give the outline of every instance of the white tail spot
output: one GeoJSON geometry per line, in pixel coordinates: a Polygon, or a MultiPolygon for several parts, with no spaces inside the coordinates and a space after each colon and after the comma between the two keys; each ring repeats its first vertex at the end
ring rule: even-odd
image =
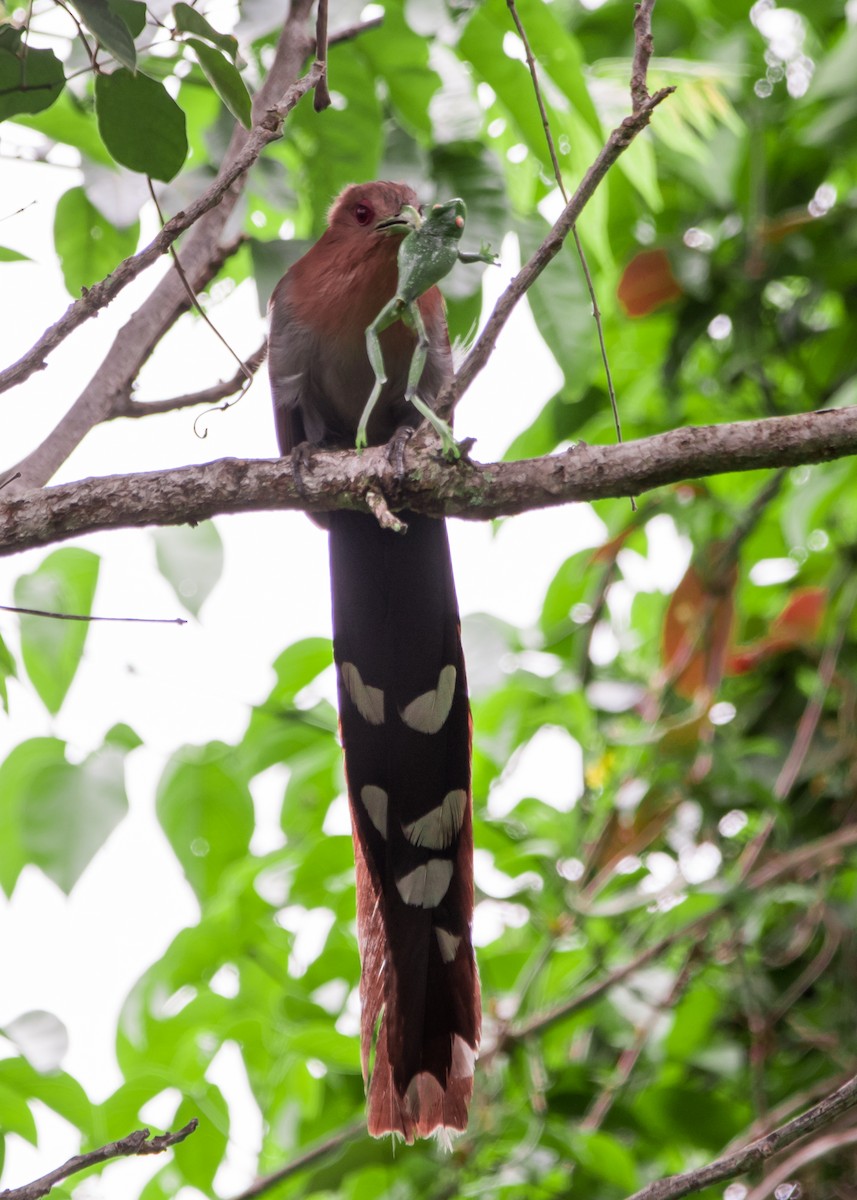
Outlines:
{"type": "Polygon", "coordinates": [[[453,934],[449,931],[438,926],[434,928],[442,960],[446,963],[451,963],[455,960],[462,937],[453,934]]]}
{"type": "Polygon", "coordinates": [[[381,725],[384,721],[384,695],[381,689],[369,686],[364,683],[357,667],[353,663],[347,662],[341,665],[340,670],[342,681],[349,696],[357,708],[361,716],[371,725],[381,725]]]}
{"type": "Polygon", "coordinates": [[[408,905],[425,908],[432,908],[439,904],[447,892],[453,873],[453,864],[450,860],[435,858],[420,866],[396,881],[396,885],[402,899],[408,905]]]}
{"type": "Polygon", "coordinates": [[[476,1055],[475,1050],[465,1042],[463,1038],[458,1035],[454,1035],[449,1079],[469,1078],[474,1075],[476,1055]]]}
{"type": "Polygon", "coordinates": [[[402,720],[411,728],[418,732],[433,734],[439,731],[448,717],[452,704],[457,674],[455,666],[450,665],[442,668],[439,676],[437,688],[422,694],[405,707],[401,712],[402,720]]]}
{"type": "Polygon", "coordinates": [[[372,824],[381,835],[386,838],[387,834],[387,823],[388,795],[383,789],[374,785],[365,785],[361,790],[360,796],[372,824]]]}
{"type": "Polygon", "coordinates": [[[406,1108],[414,1121],[442,1120],[442,1110],[444,1091],[437,1079],[429,1072],[424,1071],[414,1076],[407,1088],[404,1099],[406,1108]]]}
{"type": "Polygon", "coordinates": [[[444,849],[451,845],[461,828],[468,796],[464,790],[458,789],[448,792],[441,805],[409,825],[403,827],[407,838],[414,846],[424,846],[431,849],[444,849]]]}

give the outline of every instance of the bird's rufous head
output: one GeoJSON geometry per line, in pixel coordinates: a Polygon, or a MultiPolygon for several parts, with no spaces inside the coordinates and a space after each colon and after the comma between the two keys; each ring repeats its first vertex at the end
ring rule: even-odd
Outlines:
{"type": "Polygon", "coordinates": [[[393,234],[406,234],[420,222],[419,200],[413,189],[403,182],[377,181],[368,183],[349,185],[335,200],[328,213],[328,224],[331,231],[356,239],[361,238],[367,245],[376,244],[393,234]]]}

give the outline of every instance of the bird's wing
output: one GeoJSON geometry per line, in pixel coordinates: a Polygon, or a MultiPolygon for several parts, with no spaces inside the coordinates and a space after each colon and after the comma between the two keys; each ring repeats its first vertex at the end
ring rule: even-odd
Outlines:
{"type": "Polygon", "coordinates": [[[281,455],[288,455],[299,445],[307,440],[309,432],[305,427],[304,416],[301,400],[309,385],[309,368],[316,350],[313,335],[296,320],[290,300],[288,275],[275,288],[269,306],[270,327],[269,344],[269,371],[277,437],[281,455]]]}

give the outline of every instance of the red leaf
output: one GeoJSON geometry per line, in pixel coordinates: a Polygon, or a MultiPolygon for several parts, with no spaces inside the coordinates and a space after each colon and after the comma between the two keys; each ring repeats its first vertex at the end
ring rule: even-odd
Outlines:
{"type": "Polygon", "coordinates": [[[666,613],[662,635],[662,662],[676,692],[690,700],[702,693],[713,694],[722,679],[734,613],[733,595],[736,575],[734,568],[725,582],[714,587],[703,579],[697,567],[692,563],[672,596],[666,613]]]}
{"type": "Polygon", "coordinates": [[[649,314],[658,308],[682,295],[682,290],[672,272],[666,252],[661,249],[639,252],[626,266],[617,289],[618,299],[630,317],[641,317],[649,314]]]}

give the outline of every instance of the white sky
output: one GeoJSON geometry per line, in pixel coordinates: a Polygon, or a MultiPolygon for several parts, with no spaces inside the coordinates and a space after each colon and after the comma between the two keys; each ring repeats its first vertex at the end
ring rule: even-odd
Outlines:
{"type": "MultiPolygon", "coordinates": [[[[225,575],[202,611],[202,620],[182,627],[102,625],[91,626],[82,667],[59,715],[53,721],[23,687],[11,683],[11,718],[0,717],[0,758],[26,737],[51,734],[67,739],[73,759],[86,755],[114,722],[127,721],[146,743],[129,759],[127,777],[131,813],[102,848],[68,899],[36,869],[25,868],[11,903],[0,897],[0,1026],[30,1009],[56,1013],[68,1028],[70,1043],[62,1064],[99,1101],[121,1082],[112,1051],[118,1008],[134,981],[196,914],[196,903],[153,816],[154,786],[167,756],[182,743],[238,738],[252,704],[262,700],[272,684],[271,661],[286,645],[303,636],[330,633],[326,538],[300,514],[270,513],[218,519],[226,557],[225,575]]],[[[451,522],[451,535],[462,614],[486,610],[515,623],[534,622],[548,581],[568,553],[598,539],[600,523],[586,506],[516,517],[494,534],[486,524],[451,522]]],[[[69,303],[53,253],[52,227],[55,198],[79,181],[77,171],[8,161],[2,163],[0,243],[24,251],[37,261],[3,267],[5,285],[0,291],[0,363],[17,358],[69,303]]],[[[205,442],[193,435],[194,411],[108,424],[93,431],[63,468],[56,481],[177,465],[225,456],[269,457],[276,451],[264,372],[241,403],[226,414],[211,414],[205,442]]],[[[497,458],[559,385],[559,372],[536,334],[528,310],[518,308],[490,364],[457,410],[456,431],[477,437],[476,458],[497,458]]],[[[0,399],[5,408],[0,466],[12,463],[40,441],[80,392],[115,332],[153,285],[154,269],[130,286],[113,307],[91,321],[50,357],[50,367],[0,399]]],[[[94,611],[107,615],[186,616],[156,568],[150,533],[135,530],[90,536],[80,543],[104,555],[94,611]]],[[[232,374],[235,367],[204,324],[184,317],[143,373],[138,395],[151,400],[197,389],[232,374]]],[[[236,1114],[229,1166],[217,1180],[222,1191],[236,1191],[251,1178],[259,1134],[236,1049],[228,1046],[213,1069],[236,1114]]],[[[49,1169],[79,1148],[74,1130],[39,1108],[40,1147],[35,1151],[13,1135],[9,1139],[3,1186],[18,1185],[49,1169]]],[[[254,350],[263,333],[252,290],[245,285],[210,313],[240,354],[254,350]]],[[[93,1196],[121,1186],[124,1195],[160,1163],[119,1163],[91,1186],[93,1196]]],[[[50,553],[42,550],[0,560],[0,603],[12,603],[12,582],[50,553]]],[[[264,850],[276,834],[277,778],[257,794],[262,829],[253,847],[264,850]]],[[[485,273],[489,305],[517,266],[514,241],[503,247],[503,268],[485,273]]],[[[0,632],[16,648],[16,618],[0,613],[0,632]]],[[[146,1119],[168,1121],[169,1105],[146,1119]]],[[[517,788],[532,792],[535,781],[517,780],[517,788]]]]}

